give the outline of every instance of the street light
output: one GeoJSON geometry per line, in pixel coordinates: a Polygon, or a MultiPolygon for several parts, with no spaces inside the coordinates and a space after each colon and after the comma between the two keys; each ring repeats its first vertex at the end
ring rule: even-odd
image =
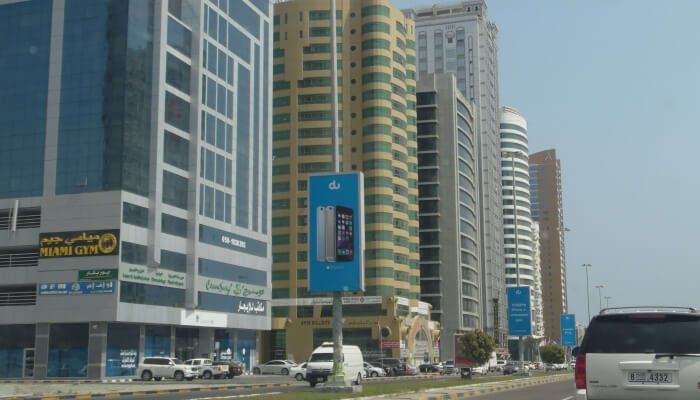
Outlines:
{"type": "Polygon", "coordinates": [[[609,302],[611,298],[612,300],[612,297],[610,296],[604,296],[604,298],[606,301],[606,308],[609,308],[609,302]]]}
{"type": "Polygon", "coordinates": [[[586,287],[587,299],[587,303],[588,321],[590,322],[591,319],[590,314],[590,300],[589,291],[590,293],[589,286],[589,269],[591,266],[591,264],[582,264],[582,265],[586,270],[586,287]]]}
{"type": "Polygon", "coordinates": [[[599,284],[601,285],[596,285],[595,288],[597,288],[599,292],[599,303],[600,311],[602,311],[602,289],[606,287],[605,286],[604,284],[599,284]]]}

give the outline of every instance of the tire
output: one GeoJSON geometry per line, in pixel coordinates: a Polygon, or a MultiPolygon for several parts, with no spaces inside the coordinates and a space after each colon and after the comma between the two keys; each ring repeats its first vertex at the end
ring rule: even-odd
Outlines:
{"type": "Polygon", "coordinates": [[[304,378],[303,374],[299,373],[298,372],[295,376],[295,379],[298,381],[303,381],[304,379],[304,378]]]}
{"type": "Polygon", "coordinates": [[[362,373],[358,373],[355,383],[356,385],[360,386],[362,383],[362,373]]]}
{"type": "Polygon", "coordinates": [[[212,379],[212,372],[207,370],[207,371],[204,372],[202,378],[208,380],[212,379]]]}
{"type": "Polygon", "coordinates": [[[261,374],[261,370],[260,369],[256,367],[256,368],[253,369],[253,374],[255,375],[259,375],[261,374]]]}
{"type": "Polygon", "coordinates": [[[141,379],[144,381],[150,381],[153,377],[152,372],[148,370],[144,370],[141,375],[141,379]]]}
{"type": "Polygon", "coordinates": [[[317,384],[317,379],[315,378],[311,378],[309,381],[310,387],[314,388],[317,384]]]}
{"type": "Polygon", "coordinates": [[[370,376],[374,378],[378,377],[378,373],[376,371],[372,371],[370,375],[370,376]]]}
{"type": "Polygon", "coordinates": [[[283,368],[281,371],[281,374],[284,375],[289,375],[289,370],[287,368],[283,368]]]}
{"type": "Polygon", "coordinates": [[[176,371],[174,374],[174,379],[178,381],[182,381],[184,378],[184,373],[181,371],[176,371]]]}
{"type": "Polygon", "coordinates": [[[162,381],[163,377],[155,377],[154,380],[157,381],[162,381]]]}

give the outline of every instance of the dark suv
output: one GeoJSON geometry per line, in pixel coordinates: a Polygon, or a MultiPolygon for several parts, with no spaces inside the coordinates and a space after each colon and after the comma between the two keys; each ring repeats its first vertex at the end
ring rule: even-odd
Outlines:
{"type": "Polygon", "coordinates": [[[373,364],[384,369],[388,377],[389,376],[395,376],[400,373],[400,370],[402,362],[398,359],[394,358],[381,358],[372,363],[373,364]]]}

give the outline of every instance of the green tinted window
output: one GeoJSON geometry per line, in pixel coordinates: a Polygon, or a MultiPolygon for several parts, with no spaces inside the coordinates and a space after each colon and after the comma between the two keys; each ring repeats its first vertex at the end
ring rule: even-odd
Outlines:
{"type": "MultiPolygon", "coordinates": [[[[329,10],[313,10],[309,11],[309,19],[313,21],[318,20],[329,20],[330,12],[329,10]]],[[[336,19],[342,19],[342,10],[336,10],[336,19]]]]}
{"type": "Polygon", "coordinates": [[[274,182],[272,185],[272,192],[275,193],[280,193],[289,192],[290,188],[290,186],[289,182],[274,182]]]}
{"type": "Polygon", "coordinates": [[[273,124],[280,124],[289,123],[290,121],[290,115],[289,113],[285,113],[283,114],[279,114],[273,115],[273,124]]]}
{"type": "Polygon", "coordinates": [[[373,6],[367,6],[362,8],[361,12],[361,16],[363,17],[375,15],[381,15],[389,17],[390,15],[390,8],[382,5],[375,5],[373,6]]]}
{"type": "Polygon", "coordinates": [[[285,65],[283,64],[276,64],[274,65],[273,66],[273,74],[280,74],[285,72],[285,65]]]}
{"type": "Polygon", "coordinates": [[[371,90],[363,92],[363,101],[376,100],[391,100],[391,92],[387,90],[379,89],[373,89],[375,90],[371,90]]]}
{"type": "Polygon", "coordinates": [[[277,148],[273,149],[273,157],[276,159],[282,158],[286,158],[290,156],[290,148],[288,147],[280,147],[282,148],[277,148]]]}
{"type": "Polygon", "coordinates": [[[290,96],[287,96],[283,97],[273,98],[273,107],[278,107],[289,106],[290,104],[290,96]]]}
{"type": "Polygon", "coordinates": [[[392,144],[388,142],[371,142],[367,143],[363,143],[363,152],[391,152],[392,150],[392,144]]]}
{"type": "Polygon", "coordinates": [[[366,195],[365,198],[365,204],[368,205],[392,205],[392,195],[383,195],[379,194],[381,195],[366,195]]]}
{"type": "MultiPolygon", "coordinates": [[[[306,95],[298,95],[298,104],[331,104],[331,98],[330,94],[308,94],[306,95]]],[[[342,94],[338,94],[338,102],[342,104],[342,94]]]]}
{"type": "Polygon", "coordinates": [[[273,176],[276,175],[288,175],[290,172],[290,165],[288,164],[283,164],[285,165],[281,165],[273,166],[273,176]]]}
{"type": "Polygon", "coordinates": [[[405,61],[404,57],[400,54],[394,51],[393,54],[393,60],[398,63],[402,65],[405,65],[405,61]]]}
{"type": "Polygon", "coordinates": [[[288,130],[282,130],[280,131],[274,131],[273,134],[273,141],[280,141],[289,140],[290,138],[290,131],[288,130]]]}
{"type": "Polygon", "coordinates": [[[370,124],[372,125],[367,125],[363,127],[363,135],[371,135],[376,134],[391,135],[391,126],[387,125],[375,124],[370,124]]]}
{"type": "Polygon", "coordinates": [[[305,173],[326,172],[330,172],[332,169],[332,163],[328,162],[314,162],[310,163],[299,163],[299,173],[305,173]]]}
{"type": "Polygon", "coordinates": [[[333,150],[332,146],[328,145],[308,145],[304,146],[298,146],[298,152],[299,156],[318,155],[327,155],[332,154],[333,150]]]}
{"type": "Polygon", "coordinates": [[[273,51],[273,57],[276,58],[280,58],[285,56],[285,49],[275,48],[273,51]]]}
{"type": "Polygon", "coordinates": [[[275,245],[286,245],[290,243],[290,238],[289,234],[279,234],[277,235],[273,235],[272,238],[272,244],[275,245]]]}
{"type": "Polygon", "coordinates": [[[391,46],[389,41],[384,39],[370,39],[368,40],[364,40],[362,43],[362,50],[379,49],[383,49],[390,50],[390,46],[391,46]]]}
{"type": "Polygon", "coordinates": [[[290,89],[290,82],[288,81],[274,81],[273,85],[273,89],[276,90],[283,90],[290,89]]]}
{"type": "Polygon", "coordinates": [[[394,68],[393,71],[393,75],[394,77],[403,81],[405,80],[405,75],[403,72],[396,68],[394,68]]]}
{"type": "MultiPolygon", "coordinates": [[[[331,70],[331,65],[330,60],[313,60],[311,61],[304,61],[303,66],[303,70],[331,70]]],[[[338,70],[342,70],[342,60],[337,60],[337,66],[338,70]]]]}
{"type": "Polygon", "coordinates": [[[363,118],[382,117],[391,117],[391,109],[387,107],[371,107],[367,108],[363,108],[363,118]]]}
{"type": "MultiPolygon", "coordinates": [[[[289,270],[273,270],[271,274],[271,277],[272,281],[287,280],[289,279],[289,270]]],[[[289,253],[284,253],[285,254],[289,255],[287,254],[289,253]]]]}
{"type": "Polygon", "coordinates": [[[371,83],[376,82],[381,82],[388,83],[391,81],[391,77],[389,74],[385,73],[376,72],[374,73],[363,74],[363,84],[371,83]]]}
{"type": "Polygon", "coordinates": [[[366,259],[369,260],[385,259],[386,260],[393,260],[393,251],[389,249],[366,249],[365,251],[366,259]]]}
{"type": "Polygon", "coordinates": [[[371,23],[366,23],[362,25],[362,32],[363,34],[367,33],[376,32],[390,33],[390,28],[389,24],[382,22],[369,22],[371,23]]]}
{"type": "Polygon", "coordinates": [[[373,56],[363,57],[362,62],[362,67],[377,66],[385,66],[389,67],[391,64],[391,60],[389,57],[380,55],[373,56]]]}
{"type": "MultiPolygon", "coordinates": [[[[303,48],[303,53],[306,54],[329,53],[330,53],[330,43],[314,43],[303,48]]],[[[342,43],[337,43],[337,51],[338,53],[342,52],[342,43]]]]}
{"type": "Polygon", "coordinates": [[[365,186],[364,184],[365,188],[378,187],[385,187],[390,188],[393,186],[392,179],[388,177],[368,177],[364,180],[365,186]]]}
{"type": "Polygon", "coordinates": [[[331,128],[306,128],[298,130],[298,136],[300,139],[309,138],[316,138],[331,137],[332,133],[331,128]]]}
{"type": "Polygon", "coordinates": [[[366,231],[365,236],[366,234],[366,240],[369,241],[392,241],[393,239],[393,233],[390,231],[366,231]]]}
{"type": "Polygon", "coordinates": [[[288,199],[275,199],[277,200],[272,200],[272,209],[275,210],[289,209],[290,207],[290,200],[288,199]]]}
{"type": "Polygon", "coordinates": [[[365,221],[367,223],[383,223],[390,224],[392,223],[393,215],[390,213],[380,212],[376,212],[378,213],[372,213],[366,214],[365,221]]]}
{"type": "Polygon", "coordinates": [[[272,254],[273,258],[273,262],[283,263],[284,262],[289,262],[290,257],[288,252],[277,252],[272,254]]]}

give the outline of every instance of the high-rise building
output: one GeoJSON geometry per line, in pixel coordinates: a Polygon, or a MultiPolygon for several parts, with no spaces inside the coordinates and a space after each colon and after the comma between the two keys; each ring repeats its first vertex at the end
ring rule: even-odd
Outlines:
{"type": "Polygon", "coordinates": [[[481,266],[480,277],[482,281],[481,324],[483,329],[494,336],[499,347],[505,346],[507,326],[503,249],[503,236],[500,152],[500,143],[498,126],[499,100],[498,94],[497,27],[487,19],[487,8],[484,0],[475,0],[449,4],[438,4],[431,7],[407,10],[405,14],[415,19],[418,60],[418,79],[430,73],[450,72],[456,74],[458,87],[468,101],[473,102],[478,166],[478,177],[480,236],[480,257],[481,266]]]}
{"type": "Polygon", "coordinates": [[[442,359],[453,359],[455,355],[454,341],[447,339],[481,326],[480,292],[481,288],[479,254],[478,220],[477,164],[475,150],[474,116],[471,105],[457,88],[455,75],[448,74],[430,74],[417,82],[418,152],[418,176],[421,270],[421,299],[432,305],[432,320],[440,322],[441,334],[440,353],[442,359]]]}
{"type": "MultiPolygon", "coordinates": [[[[499,120],[502,175],[502,192],[504,239],[505,273],[507,287],[524,286],[530,289],[531,307],[534,313],[536,299],[536,290],[539,277],[534,259],[535,245],[533,241],[533,224],[530,207],[530,194],[527,123],[523,116],[513,107],[502,107],[499,120]]],[[[532,329],[533,334],[538,330],[533,312],[532,329]]]]}
{"type": "Polygon", "coordinates": [[[0,4],[0,98],[8,99],[0,109],[0,278],[0,377],[78,377],[133,376],[143,357],[162,355],[185,359],[204,355],[243,361],[248,368],[258,361],[260,330],[270,330],[270,249],[272,3],[268,0],[201,1],[195,0],[27,0],[0,4]]]}
{"type": "Polygon", "coordinates": [[[332,172],[331,103],[331,62],[338,62],[340,150],[341,171],[363,171],[365,185],[366,291],[347,298],[343,313],[345,320],[344,343],[359,344],[366,357],[401,356],[419,360],[432,357],[439,330],[430,320],[429,304],[420,301],[420,276],[418,240],[418,174],[416,144],[414,23],[386,0],[337,0],[338,60],[331,60],[329,0],[294,0],[275,3],[274,20],[273,212],[273,329],[268,341],[270,358],[283,356],[306,359],[314,348],[331,337],[331,298],[308,293],[308,176],[312,173],[332,172]]]}
{"type": "Polygon", "coordinates": [[[550,149],[533,154],[529,156],[530,172],[530,192],[531,206],[533,219],[539,223],[540,233],[540,259],[542,274],[543,305],[545,336],[550,340],[559,342],[561,338],[561,328],[560,315],[567,313],[568,306],[566,268],[565,239],[565,230],[563,216],[561,176],[561,164],[554,149],[550,149]]]}
{"type": "Polygon", "coordinates": [[[539,225],[537,222],[533,222],[532,227],[532,235],[530,239],[532,241],[533,253],[533,261],[535,280],[533,289],[532,304],[533,336],[537,338],[544,338],[544,317],[543,308],[542,285],[542,278],[540,260],[539,229],[539,225]]]}

